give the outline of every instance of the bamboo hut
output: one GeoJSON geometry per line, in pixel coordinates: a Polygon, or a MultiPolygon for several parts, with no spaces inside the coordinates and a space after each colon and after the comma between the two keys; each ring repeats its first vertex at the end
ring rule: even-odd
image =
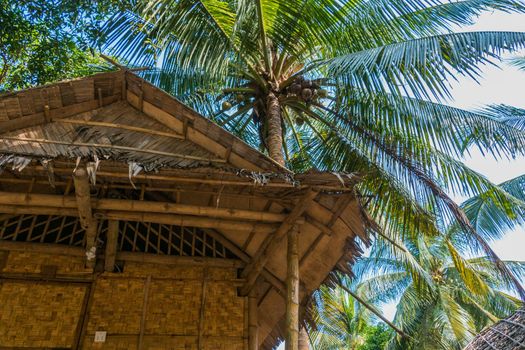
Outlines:
{"type": "Polygon", "coordinates": [[[479,334],[466,346],[464,350],[520,350],[525,349],[525,308],[522,307],[509,317],[500,321],[492,326],[484,330],[479,334]]]}
{"type": "Polygon", "coordinates": [[[0,96],[0,348],[107,349],[270,349],[286,337],[289,349],[297,349],[299,328],[309,296],[338,268],[347,271],[349,265],[360,253],[358,241],[367,242],[361,214],[353,189],[357,179],[354,175],[314,172],[294,174],[127,69],[123,69],[0,96]]]}

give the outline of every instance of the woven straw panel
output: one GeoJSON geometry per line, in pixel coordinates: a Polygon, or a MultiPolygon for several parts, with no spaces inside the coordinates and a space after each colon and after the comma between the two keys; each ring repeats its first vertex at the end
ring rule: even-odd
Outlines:
{"type": "Polygon", "coordinates": [[[106,331],[115,334],[138,334],[140,329],[140,323],[142,312],[143,298],[144,294],[143,290],[145,281],[140,279],[117,279],[101,278],[96,281],[94,293],[89,314],[89,319],[87,331],[94,334],[95,331],[106,331]]]}
{"type": "Polygon", "coordinates": [[[204,335],[211,336],[234,337],[243,337],[244,329],[244,298],[238,297],[236,292],[236,288],[232,287],[228,282],[210,282],[207,281],[204,326],[204,335]]]}
{"type": "Polygon", "coordinates": [[[148,307],[145,326],[145,334],[154,334],[189,335],[194,336],[198,334],[202,284],[196,281],[167,281],[153,280],[150,286],[148,307]]]}
{"type": "Polygon", "coordinates": [[[6,264],[2,272],[36,273],[41,273],[41,265],[53,265],[57,266],[57,273],[61,273],[82,272],[86,271],[85,269],[83,257],[64,256],[58,255],[53,256],[47,254],[28,252],[21,252],[11,251],[8,256],[6,264]]]}
{"type": "Polygon", "coordinates": [[[2,282],[0,286],[0,346],[5,347],[61,348],[68,348],[73,346],[75,332],[79,319],[83,300],[87,287],[77,285],[11,282],[2,282]]]}

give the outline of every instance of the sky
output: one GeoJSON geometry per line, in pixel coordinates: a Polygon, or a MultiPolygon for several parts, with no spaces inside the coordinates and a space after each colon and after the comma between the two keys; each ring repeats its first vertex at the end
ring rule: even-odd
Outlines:
{"type": "MultiPolygon", "coordinates": [[[[489,104],[507,104],[525,109],[525,73],[503,62],[498,67],[488,66],[482,67],[482,76],[477,83],[469,78],[460,77],[451,84],[453,100],[446,102],[453,106],[465,109],[478,109],[489,104]]],[[[500,183],[515,177],[525,174],[525,158],[506,161],[498,161],[483,156],[477,151],[473,150],[470,157],[464,160],[466,165],[484,175],[494,183],[500,183]]],[[[508,14],[496,12],[484,13],[474,25],[458,29],[458,31],[518,31],[525,32],[525,14],[508,14]]],[[[525,260],[525,227],[521,227],[507,233],[501,240],[491,243],[493,250],[504,260],[525,260]]],[[[395,304],[383,305],[382,311],[387,318],[392,319],[395,313],[395,304]]],[[[518,55],[525,56],[525,50],[505,57],[509,58],[518,55]]],[[[466,198],[456,197],[453,199],[460,203],[466,198]]],[[[285,349],[282,345],[278,350],[285,349]]]]}
{"type": "MultiPolygon", "coordinates": [[[[525,108],[525,73],[503,62],[500,68],[487,66],[483,68],[483,75],[479,84],[471,79],[459,79],[453,85],[453,90],[454,101],[449,101],[452,105],[466,109],[476,109],[488,104],[499,103],[525,108]]],[[[493,183],[499,183],[521,175],[525,174],[525,158],[508,161],[496,161],[491,158],[484,157],[477,151],[473,151],[471,157],[465,161],[468,166],[489,178],[493,183]]],[[[525,32],[525,14],[506,14],[497,12],[482,15],[476,24],[463,30],[473,30],[480,31],[484,30],[519,31],[525,32]]],[[[493,243],[492,247],[502,259],[525,260],[525,226],[510,232],[501,240],[493,243]]],[[[517,54],[525,56],[525,50],[517,54]]]]}

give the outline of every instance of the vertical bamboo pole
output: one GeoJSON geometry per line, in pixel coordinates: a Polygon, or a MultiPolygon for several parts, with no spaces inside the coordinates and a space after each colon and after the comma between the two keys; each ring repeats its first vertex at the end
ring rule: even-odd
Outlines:
{"type": "Polygon", "coordinates": [[[299,350],[308,350],[310,349],[309,344],[309,339],[308,334],[305,327],[301,327],[299,334],[299,342],[298,340],[299,345],[298,346],[299,350]]]}
{"type": "Polygon", "coordinates": [[[80,167],[74,171],[73,177],[75,189],[75,193],[78,209],[80,222],[82,227],[85,231],[86,239],[86,266],[92,268],[95,266],[96,258],[96,247],[97,221],[93,218],[91,204],[91,197],[88,171],[83,167],[80,167]]]}
{"type": "Polygon", "coordinates": [[[248,341],[249,347],[248,345],[248,350],[258,350],[258,313],[257,315],[258,307],[257,293],[254,287],[250,292],[248,298],[248,341]]]}
{"type": "Polygon", "coordinates": [[[286,337],[285,350],[299,350],[298,342],[299,328],[299,265],[298,242],[298,234],[299,228],[297,224],[294,224],[291,230],[288,231],[287,267],[287,278],[286,283],[287,287],[286,304],[286,337]]]}

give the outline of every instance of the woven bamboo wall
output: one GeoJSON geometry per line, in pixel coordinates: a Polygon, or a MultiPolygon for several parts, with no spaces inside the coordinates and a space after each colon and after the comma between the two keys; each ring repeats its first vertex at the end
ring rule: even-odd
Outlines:
{"type": "Polygon", "coordinates": [[[239,350],[246,349],[246,299],[236,296],[237,272],[235,268],[225,268],[198,266],[167,266],[126,262],[123,273],[102,273],[92,282],[61,282],[57,279],[86,275],[82,262],[82,257],[51,255],[39,253],[11,251],[0,256],[0,274],[9,275],[11,279],[0,279],[0,347],[75,348],[77,341],[83,349],[196,349],[239,350]],[[57,266],[53,281],[25,281],[23,276],[47,273],[45,265],[57,266]],[[95,331],[107,331],[107,338],[105,343],[94,343],[95,331]]]}

